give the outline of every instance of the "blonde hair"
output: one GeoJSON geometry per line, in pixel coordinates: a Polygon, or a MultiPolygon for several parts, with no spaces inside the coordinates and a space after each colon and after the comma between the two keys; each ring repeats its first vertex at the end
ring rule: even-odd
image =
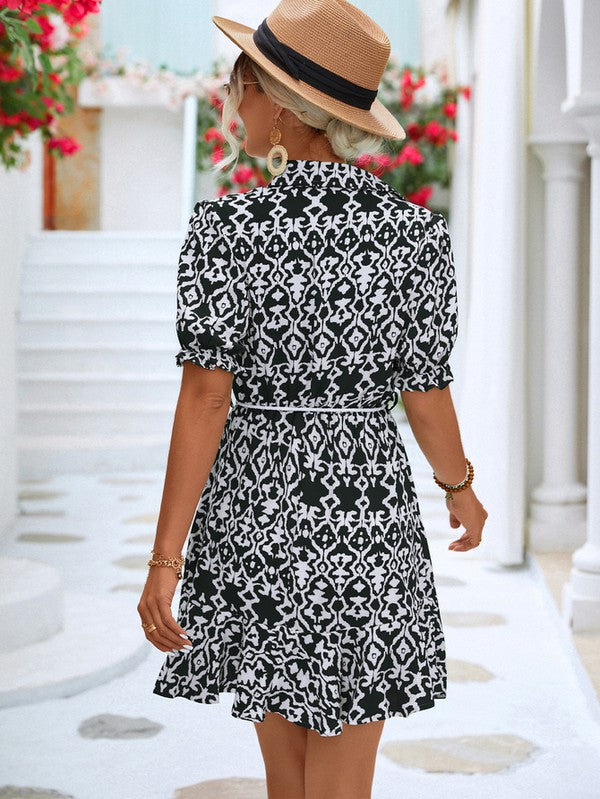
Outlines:
{"type": "MultiPolygon", "coordinates": [[[[214,167],[214,171],[220,171],[233,162],[233,169],[239,157],[241,142],[230,129],[243,95],[244,88],[243,77],[246,72],[253,74],[259,83],[259,88],[265,92],[271,100],[295,114],[302,123],[315,132],[323,131],[329,141],[334,153],[347,161],[351,161],[361,154],[377,154],[386,148],[387,141],[384,137],[370,133],[335,117],[331,113],[316,106],[287,87],[264,70],[243,51],[236,60],[232,69],[229,82],[230,90],[222,108],[221,131],[231,150],[229,154],[218,161],[214,167]]],[[[279,142],[285,146],[285,142],[279,142]]]]}

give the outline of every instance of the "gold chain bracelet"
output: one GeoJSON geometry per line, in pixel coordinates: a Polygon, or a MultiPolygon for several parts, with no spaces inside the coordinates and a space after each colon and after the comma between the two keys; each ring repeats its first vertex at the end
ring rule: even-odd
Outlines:
{"type": "Polygon", "coordinates": [[[176,568],[176,573],[178,578],[182,578],[182,568],[185,562],[185,558],[178,556],[167,558],[160,557],[160,553],[153,550],[151,551],[152,557],[147,563],[148,566],[164,566],[176,568]],[[158,558],[154,558],[155,554],[159,556],[158,558]]]}
{"type": "Polygon", "coordinates": [[[433,476],[434,482],[446,491],[445,498],[448,499],[453,499],[453,494],[463,490],[470,486],[473,481],[474,473],[474,469],[472,464],[466,457],[465,459],[467,466],[466,478],[461,483],[455,484],[448,484],[443,482],[438,479],[434,471],[433,476]]]}

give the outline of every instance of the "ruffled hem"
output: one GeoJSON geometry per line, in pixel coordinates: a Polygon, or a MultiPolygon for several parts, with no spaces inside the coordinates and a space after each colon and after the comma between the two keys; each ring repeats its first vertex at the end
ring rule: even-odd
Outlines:
{"type": "Polygon", "coordinates": [[[337,721],[329,725],[325,725],[319,720],[323,714],[316,715],[305,708],[293,708],[271,701],[259,707],[251,703],[243,703],[236,687],[236,682],[232,681],[221,684],[217,692],[203,692],[196,694],[173,687],[155,686],[153,690],[154,694],[170,699],[181,698],[201,704],[221,704],[220,694],[235,694],[230,715],[239,719],[259,723],[264,721],[266,712],[277,713],[288,721],[304,728],[312,730],[324,737],[335,737],[343,732],[342,722],[348,724],[359,724],[385,720],[394,717],[407,717],[416,712],[434,707],[436,700],[444,699],[448,695],[443,690],[428,696],[417,698],[413,704],[394,710],[390,707],[381,709],[379,713],[358,721],[349,715],[342,713],[337,721]]]}
{"type": "Polygon", "coordinates": [[[205,348],[207,349],[189,350],[182,350],[175,356],[177,366],[182,367],[185,361],[189,361],[198,366],[208,369],[220,368],[228,371],[235,372],[239,365],[233,353],[228,351],[223,348],[205,348]]]}
{"type": "Polygon", "coordinates": [[[436,647],[432,647],[432,631],[419,630],[417,640],[422,641],[414,655],[418,666],[416,670],[406,663],[390,663],[391,655],[383,656],[381,664],[370,669],[367,650],[372,644],[372,636],[367,633],[357,643],[345,638],[344,648],[337,636],[304,631],[297,626],[267,630],[255,624],[245,630],[239,620],[232,620],[221,629],[220,643],[207,643],[201,632],[195,637],[201,642],[196,649],[169,653],[155,683],[153,693],[168,698],[179,697],[205,704],[220,703],[220,693],[234,693],[231,716],[254,722],[263,722],[266,712],[277,712],[289,721],[325,736],[335,736],[343,733],[342,723],[357,724],[408,715],[434,706],[435,700],[446,698],[446,672],[443,663],[437,663],[436,647]]]}

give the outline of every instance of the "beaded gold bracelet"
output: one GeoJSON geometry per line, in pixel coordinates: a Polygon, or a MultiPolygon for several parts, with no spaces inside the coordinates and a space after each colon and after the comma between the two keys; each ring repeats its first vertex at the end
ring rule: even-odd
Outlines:
{"type": "Polygon", "coordinates": [[[182,568],[186,558],[179,556],[168,558],[162,558],[158,552],[152,550],[151,553],[153,557],[147,562],[147,565],[152,566],[166,566],[176,568],[176,573],[178,578],[182,578],[182,568]],[[158,555],[160,558],[154,558],[154,555],[158,555]]]}
{"type": "Polygon", "coordinates": [[[445,483],[439,480],[434,471],[433,478],[437,485],[438,485],[446,491],[445,498],[448,499],[453,499],[453,494],[462,490],[471,485],[474,475],[474,469],[472,464],[466,457],[465,459],[467,466],[466,478],[460,483],[454,485],[445,483]]]}

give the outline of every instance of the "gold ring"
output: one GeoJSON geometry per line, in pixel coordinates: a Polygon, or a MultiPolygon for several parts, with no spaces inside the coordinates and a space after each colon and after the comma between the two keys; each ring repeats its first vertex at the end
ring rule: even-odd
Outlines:
{"type": "Polygon", "coordinates": [[[145,630],[147,631],[145,632],[150,633],[157,629],[156,627],[157,626],[153,624],[145,630]]]}
{"type": "Polygon", "coordinates": [[[143,622],[141,626],[145,629],[151,626],[152,624],[152,622],[151,622],[144,624],[143,622]]]}

